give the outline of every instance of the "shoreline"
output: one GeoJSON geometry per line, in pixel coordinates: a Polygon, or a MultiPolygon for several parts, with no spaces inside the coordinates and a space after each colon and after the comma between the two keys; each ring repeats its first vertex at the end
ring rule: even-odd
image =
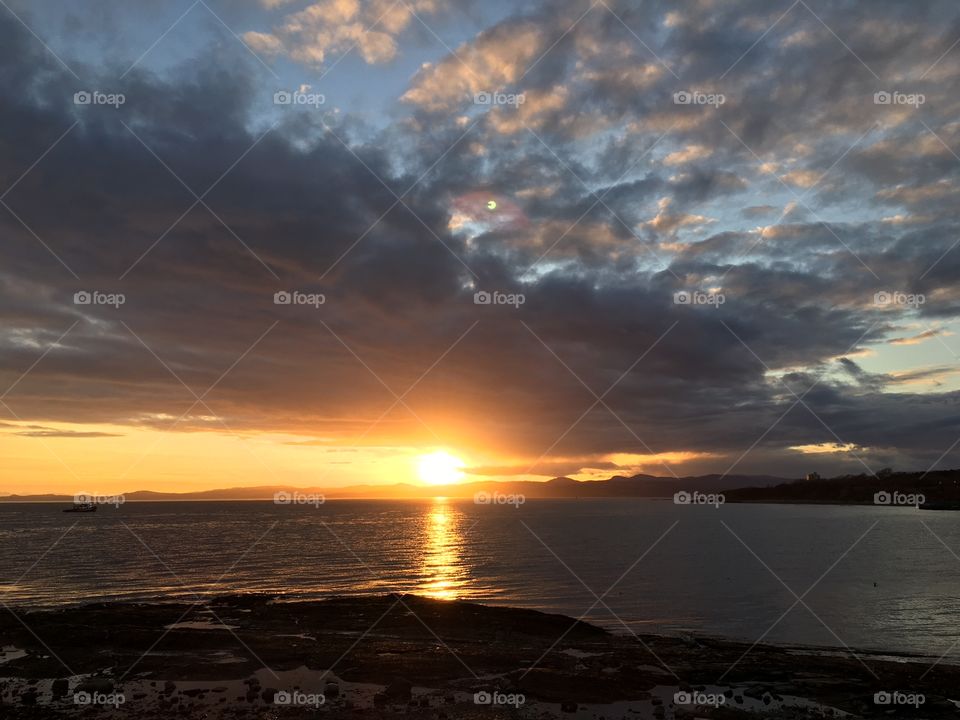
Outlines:
{"type": "MultiPolygon", "coordinates": [[[[536,613],[543,616],[567,618],[572,623],[576,618],[565,614],[531,606],[515,605],[480,599],[460,598],[453,600],[440,600],[413,593],[394,593],[374,592],[362,594],[342,594],[312,597],[300,597],[254,592],[242,592],[225,595],[216,593],[202,597],[198,607],[225,600],[243,603],[250,601],[281,607],[307,606],[330,602],[340,603],[359,602],[399,596],[417,598],[428,602],[457,603],[494,609],[536,613]]],[[[38,614],[52,614],[91,611],[130,610],[138,608],[186,608],[194,603],[189,598],[199,597],[189,592],[184,592],[184,597],[120,600],[84,600],[69,604],[33,605],[6,603],[9,608],[22,617],[38,614]]],[[[896,650],[881,647],[820,645],[769,641],[762,644],[767,648],[812,655],[853,652],[861,656],[893,659],[903,662],[927,662],[960,667],[960,656],[955,660],[918,651],[896,650]]],[[[604,623],[581,620],[582,624],[597,628],[615,638],[655,638],[667,641],[684,641],[750,646],[751,640],[692,630],[649,632],[631,632],[614,620],[604,623]]],[[[3,664],[0,651],[0,669],[3,664]]]]}
{"type": "Polygon", "coordinates": [[[892,708],[873,702],[877,692],[923,695],[923,718],[956,717],[956,706],[949,700],[960,685],[960,667],[907,653],[887,652],[756,644],[699,636],[621,635],[573,618],[523,609],[393,594],[284,601],[258,595],[216,597],[202,603],[169,602],[97,603],[55,610],[26,610],[21,607],[0,616],[0,697],[7,718],[77,717],[132,717],[241,718],[256,708],[278,718],[314,717],[317,710],[332,718],[417,717],[518,717],[541,718],[653,718],[820,717],[829,710],[836,716],[879,717],[892,708]],[[75,702],[80,697],[116,698],[123,695],[122,705],[92,708],[75,702]],[[284,704],[285,694],[312,699],[314,706],[284,704]],[[496,705],[497,699],[513,697],[514,707],[496,705]],[[714,703],[686,705],[687,697],[714,703]]]}

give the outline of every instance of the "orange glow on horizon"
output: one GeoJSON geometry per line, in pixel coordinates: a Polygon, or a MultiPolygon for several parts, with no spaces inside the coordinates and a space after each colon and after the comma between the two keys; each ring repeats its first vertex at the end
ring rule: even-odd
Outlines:
{"type": "Polygon", "coordinates": [[[426,446],[413,438],[367,438],[365,445],[353,445],[336,434],[320,437],[298,433],[266,432],[227,433],[214,430],[175,432],[139,425],[44,422],[43,426],[21,421],[6,421],[0,431],[0,450],[5,472],[0,473],[0,495],[75,494],[81,491],[108,495],[144,491],[183,493],[233,488],[281,486],[332,490],[354,486],[384,486],[384,496],[392,496],[392,486],[436,487],[438,495],[460,496],[455,487],[477,482],[545,481],[561,474],[584,481],[643,471],[665,474],[663,462],[677,468],[712,457],[706,453],[675,451],[651,455],[620,453],[547,458],[531,473],[531,457],[499,447],[465,428],[448,426],[451,435],[468,439],[445,447],[426,446]]]}

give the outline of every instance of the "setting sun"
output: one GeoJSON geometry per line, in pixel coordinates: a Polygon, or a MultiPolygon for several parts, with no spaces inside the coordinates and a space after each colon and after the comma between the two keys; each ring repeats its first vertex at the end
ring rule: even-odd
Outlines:
{"type": "Polygon", "coordinates": [[[444,451],[437,451],[420,457],[418,463],[418,474],[421,481],[429,485],[439,485],[454,484],[460,482],[463,477],[462,468],[466,465],[462,460],[444,451]]]}

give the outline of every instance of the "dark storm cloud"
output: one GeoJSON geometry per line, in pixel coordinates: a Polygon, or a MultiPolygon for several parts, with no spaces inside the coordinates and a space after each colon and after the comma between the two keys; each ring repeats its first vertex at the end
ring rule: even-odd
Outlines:
{"type": "MultiPolygon", "coordinates": [[[[782,12],[751,0],[717,7],[694,2],[610,5],[661,59],[637,42],[614,15],[600,6],[557,43],[519,83],[530,102],[479,116],[469,100],[477,79],[450,57],[416,74],[405,102],[410,115],[377,130],[346,113],[274,107],[260,67],[239,45],[219,45],[164,75],[138,68],[121,80],[105,67],[84,66],[84,76],[128,99],[120,108],[73,105],[78,85],[14,19],[0,15],[1,173],[5,190],[0,251],[0,389],[16,384],[4,401],[25,422],[110,422],[166,428],[189,430],[234,430],[282,430],[353,442],[464,442],[535,459],[577,422],[552,450],[541,471],[608,468],[602,454],[692,451],[734,459],[759,440],[743,469],[788,473],[808,462],[785,447],[852,442],[869,462],[931,464],[960,434],[956,392],[912,393],[915,381],[944,376],[944,367],[912,368],[905,374],[868,373],[850,357],[898,328],[898,311],[874,305],[877,291],[925,293],[920,317],[953,320],[958,312],[955,188],[960,164],[918,120],[960,151],[952,91],[960,56],[947,55],[928,78],[901,88],[928,96],[919,111],[873,105],[874,92],[897,84],[876,80],[930,67],[960,32],[953,6],[931,1],[908,13],[898,3],[871,3],[869,14],[812,2],[809,6],[861,56],[862,63],[800,5],[750,50],[782,12]],[[494,190],[524,209],[526,224],[451,230],[456,197],[494,190]],[[672,94],[683,89],[726,94],[720,108],[675,105],[672,94]],[[675,304],[676,291],[715,288],[726,298],[720,307],[675,304]],[[524,293],[522,307],[474,305],[477,289],[524,293]],[[323,293],[323,305],[275,305],[274,292],[323,293]],[[123,293],[121,305],[75,305],[74,292],[123,293]],[[415,382],[414,388],[366,438],[363,433],[415,382]],[[66,136],[18,183],[18,178],[66,131],[66,136]],[[66,333],[23,379],[21,374],[66,333]]],[[[463,50],[470,63],[508,57],[518,79],[585,9],[573,2],[504,21],[463,50]]]]}

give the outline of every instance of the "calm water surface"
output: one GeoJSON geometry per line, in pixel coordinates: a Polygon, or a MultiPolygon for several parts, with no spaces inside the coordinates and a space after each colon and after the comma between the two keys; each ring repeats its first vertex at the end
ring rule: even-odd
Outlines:
{"type": "Polygon", "coordinates": [[[61,513],[62,505],[0,505],[0,600],[9,605],[45,606],[104,600],[179,599],[234,592],[272,593],[292,598],[399,591],[525,607],[579,616],[612,629],[670,633],[693,632],[746,640],[911,651],[939,657],[960,637],[960,533],[960,513],[884,507],[725,505],[719,508],[676,506],[668,501],[622,500],[529,501],[517,509],[455,501],[336,501],[317,507],[241,502],[191,503],[132,503],[86,515],[61,513]]]}

